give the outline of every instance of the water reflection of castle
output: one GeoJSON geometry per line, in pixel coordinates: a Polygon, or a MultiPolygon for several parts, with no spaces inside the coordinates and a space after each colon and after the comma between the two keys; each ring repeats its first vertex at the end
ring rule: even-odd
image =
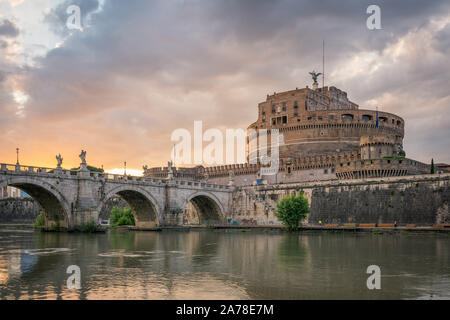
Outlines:
{"type": "MultiPolygon", "coordinates": [[[[234,174],[234,185],[253,185],[258,178],[269,183],[282,183],[323,180],[399,176],[430,173],[430,165],[406,158],[403,148],[405,121],[395,114],[374,110],[360,109],[358,105],[348,99],[347,93],[333,86],[320,88],[315,84],[312,89],[307,87],[268,95],[265,101],[258,104],[258,119],[247,128],[256,130],[263,129],[278,129],[284,140],[280,147],[279,174],[259,177],[260,165],[247,163],[212,167],[198,166],[194,168],[172,168],[175,177],[196,180],[207,180],[214,183],[228,184],[230,172],[234,174]]],[[[249,137],[247,147],[250,160],[257,158],[261,143],[260,136],[249,137]],[[256,139],[256,143],[250,143],[251,139],[256,139]]],[[[168,178],[168,168],[155,167],[144,170],[145,175],[154,178],[168,178]]],[[[267,149],[270,150],[270,133],[267,138],[267,149]]]]}

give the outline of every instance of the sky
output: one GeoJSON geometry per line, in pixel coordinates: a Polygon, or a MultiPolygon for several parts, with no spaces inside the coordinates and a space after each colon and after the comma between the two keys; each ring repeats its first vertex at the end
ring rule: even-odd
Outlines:
{"type": "Polygon", "coordinates": [[[450,118],[448,114],[450,103],[450,2],[445,0],[372,1],[332,0],[314,1],[292,0],[153,0],[0,0],[0,163],[16,163],[16,148],[20,148],[20,162],[24,164],[56,167],[55,155],[61,153],[64,159],[63,168],[78,167],[80,150],[87,150],[87,164],[117,171],[127,162],[127,171],[141,169],[142,165],[165,166],[171,155],[171,134],[177,128],[192,130],[194,120],[202,120],[204,128],[245,128],[257,119],[257,104],[265,100],[266,94],[301,88],[311,84],[309,72],[322,68],[322,39],[326,44],[326,85],[333,85],[347,92],[350,99],[362,107],[395,113],[406,120],[404,147],[407,157],[426,162],[450,162],[450,118]],[[368,30],[366,8],[373,3],[381,8],[381,30],[368,30]],[[81,30],[67,28],[67,7],[77,4],[81,10],[81,30]]]}

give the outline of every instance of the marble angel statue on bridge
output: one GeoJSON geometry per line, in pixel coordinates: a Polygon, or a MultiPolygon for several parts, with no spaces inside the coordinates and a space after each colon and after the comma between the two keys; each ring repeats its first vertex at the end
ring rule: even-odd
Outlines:
{"type": "Polygon", "coordinates": [[[85,150],[81,150],[81,154],[79,156],[82,162],[82,164],[86,164],[86,152],[85,150]]]}
{"type": "Polygon", "coordinates": [[[62,158],[61,154],[59,154],[56,156],[57,164],[57,168],[61,168],[62,162],[63,162],[63,158],[62,158]]]}

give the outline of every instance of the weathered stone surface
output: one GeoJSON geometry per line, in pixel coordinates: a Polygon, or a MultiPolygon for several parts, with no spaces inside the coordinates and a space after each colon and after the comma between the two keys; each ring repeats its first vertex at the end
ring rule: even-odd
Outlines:
{"type": "Polygon", "coordinates": [[[390,223],[428,225],[447,223],[450,219],[449,205],[450,201],[450,174],[441,175],[422,175],[405,177],[375,178],[360,180],[317,182],[240,188],[233,193],[233,220],[244,223],[253,219],[259,224],[279,224],[274,214],[277,202],[283,197],[303,191],[310,201],[311,212],[308,218],[309,223],[316,223],[320,220],[324,223],[390,223]]]}
{"type": "Polygon", "coordinates": [[[392,223],[396,221],[400,224],[415,224],[432,225],[448,219],[448,204],[450,200],[450,191],[449,184],[438,181],[433,182],[425,181],[416,181],[405,183],[364,185],[348,187],[321,188],[313,191],[312,202],[312,211],[309,221],[314,222],[321,220],[328,223],[392,223]]]}
{"type": "Polygon", "coordinates": [[[50,226],[58,220],[61,226],[68,229],[78,227],[87,221],[97,221],[100,213],[110,209],[110,199],[119,196],[133,209],[137,227],[150,228],[157,226],[181,225],[187,223],[214,224],[235,221],[239,223],[260,224],[278,224],[274,212],[278,201],[283,197],[304,192],[308,198],[311,206],[310,223],[315,223],[320,220],[326,223],[392,223],[396,221],[400,224],[427,224],[444,223],[449,221],[450,192],[449,188],[450,174],[346,180],[334,180],[298,183],[252,186],[239,188],[189,181],[138,179],[134,178],[102,175],[79,176],[70,174],[38,173],[26,171],[0,170],[0,187],[7,185],[15,186],[22,189],[29,194],[38,202],[45,213],[47,226],[50,226]]]}
{"type": "Polygon", "coordinates": [[[38,203],[31,198],[10,198],[6,199],[0,199],[0,222],[24,222],[29,223],[34,222],[36,218],[40,211],[40,207],[38,203]]]}

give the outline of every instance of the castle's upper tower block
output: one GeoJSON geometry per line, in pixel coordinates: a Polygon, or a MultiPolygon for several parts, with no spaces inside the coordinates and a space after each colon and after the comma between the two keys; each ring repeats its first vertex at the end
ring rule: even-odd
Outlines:
{"type": "MultiPolygon", "coordinates": [[[[320,88],[315,85],[316,89],[305,88],[267,95],[266,101],[258,103],[258,120],[248,127],[257,130],[264,129],[269,130],[278,129],[284,138],[284,144],[280,148],[280,158],[297,158],[314,155],[332,154],[340,152],[352,151],[360,151],[360,136],[367,136],[375,137],[388,135],[393,136],[395,141],[393,146],[400,154],[404,132],[404,120],[394,114],[361,109],[357,104],[349,100],[346,92],[333,86],[320,88]]],[[[249,145],[249,152],[251,160],[256,155],[254,148],[249,145]]]]}

